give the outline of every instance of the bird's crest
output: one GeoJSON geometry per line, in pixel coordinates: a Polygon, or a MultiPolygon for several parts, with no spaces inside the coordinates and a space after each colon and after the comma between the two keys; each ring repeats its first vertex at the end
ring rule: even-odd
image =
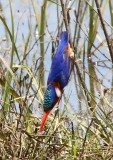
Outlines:
{"type": "Polygon", "coordinates": [[[49,84],[44,94],[44,100],[43,105],[44,111],[45,111],[51,108],[52,110],[54,101],[56,94],[56,93],[55,89],[52,84],[49,84]]]}

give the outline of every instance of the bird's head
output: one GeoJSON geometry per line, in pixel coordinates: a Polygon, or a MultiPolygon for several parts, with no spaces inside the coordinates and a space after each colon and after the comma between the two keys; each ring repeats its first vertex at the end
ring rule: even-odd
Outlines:
{"type": "Polygon", "coordinates": [[[48,115],[52,109],[58,101],[61,96],[62,92],[60,90],[57,86],[54,86],[54,84],[49,84],[47,87],[47,88],[44,94],[44,98],[43,107],[44,111],[42,117],[41,126],[40,124],[40,129],[38,130],[42,131],[44,125],[48,115]]]}
{"type": "Polygon", "coordinates": [[[47,111],[48,109],[52,109],[53,107],[56,95],[55,87],[52,85],[50,83],[47,87],[47,88],[44,94],[44,100],[43,105],[44,111],[47,111]]]}

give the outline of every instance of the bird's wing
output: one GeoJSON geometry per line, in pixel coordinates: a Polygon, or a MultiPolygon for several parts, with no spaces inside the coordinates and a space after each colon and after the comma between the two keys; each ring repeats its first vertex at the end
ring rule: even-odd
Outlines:
{"type": "Polygon", "coordinates": [[[54,81],[56,82],[60,82],[59,83],[62,89],[67,85],[69,79],[70,71],[70,58],[67,51],[65,51],[65,47],[64,47],[60,50],[60,54],[55,56],[52,61],[52,63],[48,79],[48,83],[50,83],[54,81]]]}
{"type": "Polygon", "coordinates": [[[52,63],[48,78],[48,82],[47,82],[48,84],[55,81],[55,82],[59,82],[61,89],[63,89],[67,84],[69,79],[70,73],[71,64],[70,55],[73,53],[68,42],[68,34],[65,30],[65,32],[61,32],[59,44],[55,54],[52,60],[52,63]]]}

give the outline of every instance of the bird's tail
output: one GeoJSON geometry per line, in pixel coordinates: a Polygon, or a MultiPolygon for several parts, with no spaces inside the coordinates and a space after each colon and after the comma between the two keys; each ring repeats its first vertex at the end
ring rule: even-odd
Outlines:
{"type": "Polygon", "coordinates": [[[69,42],[68,41],[68,32],[67,31],[63,31],[62,33],[61,31],[60,37],[61,41],[69,42]]]}
{"type": "Polygon", "coordinates": [[[40,126],[39,131],[42,132],[42,130],[44,126],[44,125],[49,113],[50,113],[51,110],[47,110],[49,111],[44,111],[44,113],[43,113],[40,126]]]}

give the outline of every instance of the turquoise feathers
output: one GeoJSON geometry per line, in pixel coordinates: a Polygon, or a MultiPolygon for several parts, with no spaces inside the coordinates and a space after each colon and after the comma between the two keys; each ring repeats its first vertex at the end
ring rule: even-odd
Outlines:
{"type": "Polygon", "coordinates": [[[49,84],[44,94],[44,100],[43,105],[44,111],[45,111],[51,108],[52,109],[53,108],[54,100],[56,96],[55,88],[50,84],[49,84]]]}

